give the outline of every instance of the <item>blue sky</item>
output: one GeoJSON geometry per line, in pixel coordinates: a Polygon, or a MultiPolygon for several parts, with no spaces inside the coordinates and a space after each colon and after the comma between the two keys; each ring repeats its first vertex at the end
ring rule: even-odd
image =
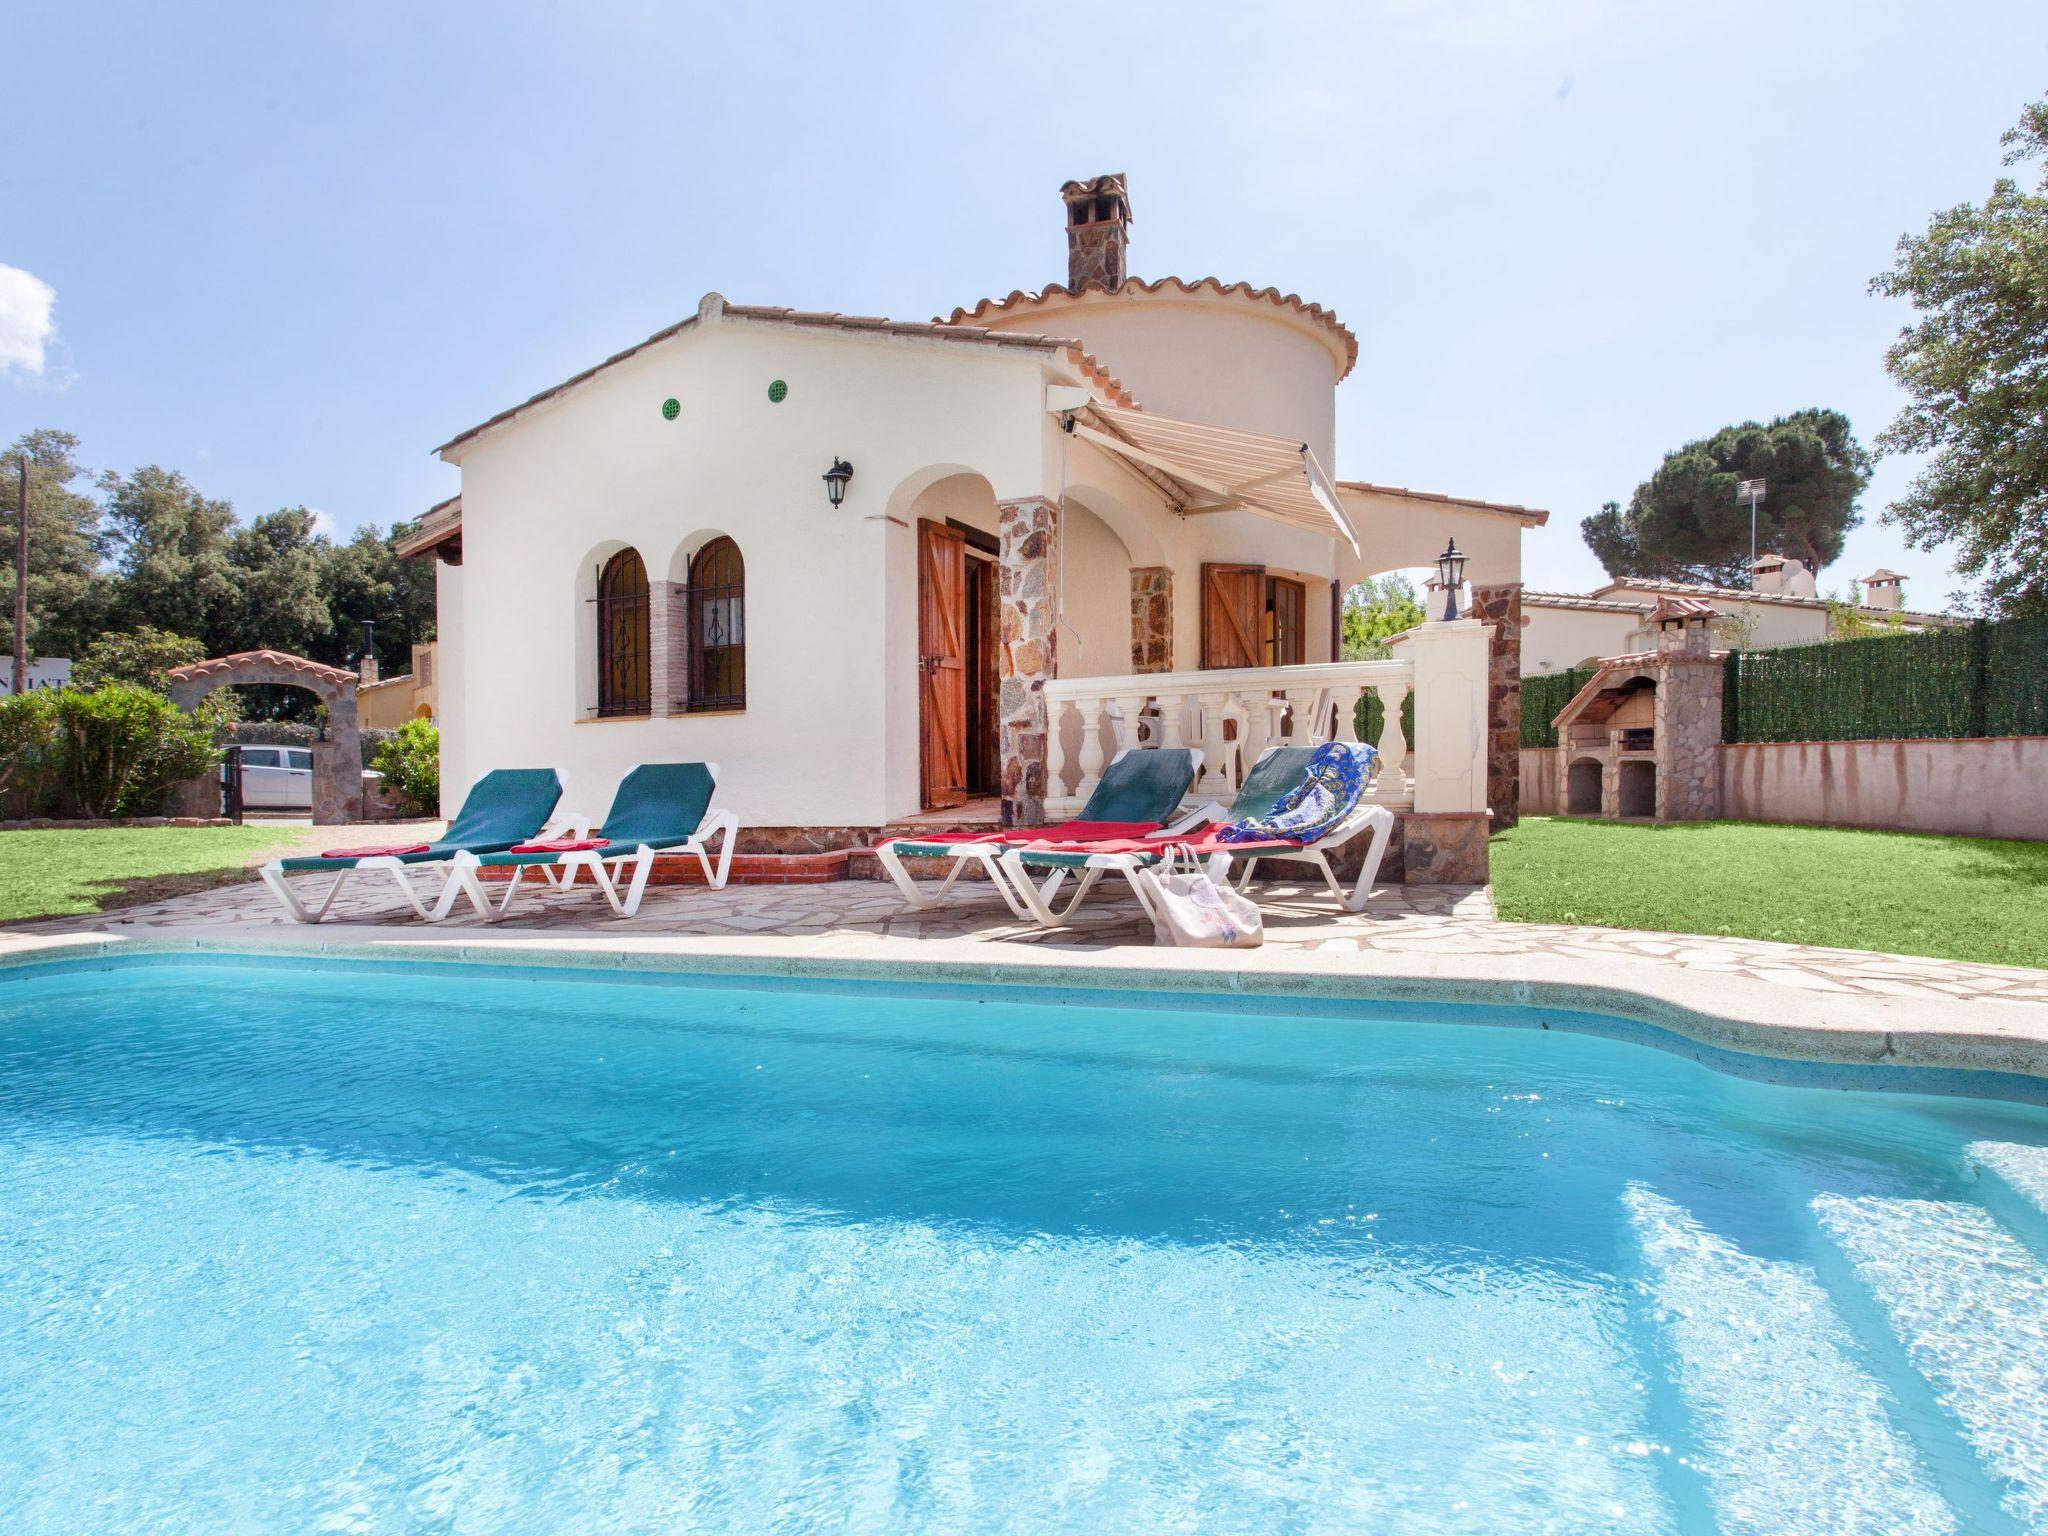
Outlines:
{"type": "MultiPolygon", "coordinates": [[[[174,465],[248,514],[305,502],[342,530],[414,515],[457,486],[429,449],[458,430],[680,317],[710,288],[736,300],[920,318],[1064,274],[1058,183],[1109,169],[1131,176],[1135,273],[1251,279],[1330,304],[1361,337],[1361,362],[1339,393],[1338,474],[1549,507],[1553,523],[1524,546],[1531,585],[1580,589],[1602,578],[1575,526],[1607,497],[1624,498],[1669,448],[1728,422],[1819,404],[1846,410],[1867,443],[1899,406],[1880,359],[1906,313],[1864,291],[1900,236],[1938,208],[1983,195],[1998,172],[1998,136],[2048,84],[2048,12],[2035,3],[1626,4],[1613,0],[1404,0],[1312,7],[360,5],[356,6],[19,6],[11,17],[1,177],[0,436],[44,424],[77,432],[94,466],[174,465]]],[[[1909,574],[1908,603],[1933,606],[1955,586],[1943,555],[1910,551],[1875,518],[1911,467],[1886,461],[1829,587],[1883,562],[1909,574]]]]}

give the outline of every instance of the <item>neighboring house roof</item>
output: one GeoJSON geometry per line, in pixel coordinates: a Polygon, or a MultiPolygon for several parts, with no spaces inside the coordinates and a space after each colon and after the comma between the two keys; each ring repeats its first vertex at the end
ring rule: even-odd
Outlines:
{"type": "Polygon", "coordinates": [[[458,535],[461,530],[461,498],[459,494],[434,505],[424,514],[411,532],[394,542],[394,553],[401,558],[409,558],[426,552],[458,535]]]}
{"type": "Polygon", "coordinates": [[[1124,386],[1075,340],[936,322],[905,322],[876,317],[730,304],[718,293],[707,294],[692,315],[456,435],[433,451],[444,453],[538,405],[585,382],[609,368],[712,318],[835,330],[839,332],[899,336],[1064,354],[1114,405],[1139,408],[1124,386]]]}
{"type": "Polygon", "coordinates": [[[1406,499],[1459,506],[1506,515],[1532,527],[1540,527],[1546,524],[1550,515],[1547,510],[1394,486],[1353,480],[1337,480],[1337,489],[1406,499]]]}
{"type": "Polygon", "coordinates": [[[1526,590],[1520,595],[1523,607],[1537,607],[1599,612],[1641,617],[1651,612],[1651,604],[1597,598],[1576,594],[1526,590]]]}
{"type": "MultiPolygon", "coordinates": [[[[1591,595],[1599,598],[1618,591],[1636,591],[1809,609],[1826,609],[1832,606],[1826,599],[1729,588],[1648,578],[1629,578],[1597,587],[1591,595]]],[[[1955,616],[1898,609],[1885,609],[1862,605],[1858,611],[1873,618],[1897,620],[1936,627],[1964,625],[1970,621],[1955,616]]]]}
{"type": "Polygon", "coordinates": [[[1110,299],[1167,292],[1178,296],[1199,295],[1223,298],[1236,297],[1293,312],[1330,332],[1335,351],[1342,353],[1343,363],[1338,375],[1339,382],[1354,368],[1359,351],[1356,337],[1331,310],[1291,293],[1283,295],[1273,287],[1255,288],[1247,282],[1229,282],[1211,276],[1191,281],[1172,276],[1148,281],[1130,277],[1114,289],[1094,279],[1074,289],[1057,282],[1032,291],[1018,289],[1001,298],[981,299],[973,308],[956,308],[946,322],[955,325],[982,319],[991,314],[1012,313],[1098,294],[1110,299]]]}

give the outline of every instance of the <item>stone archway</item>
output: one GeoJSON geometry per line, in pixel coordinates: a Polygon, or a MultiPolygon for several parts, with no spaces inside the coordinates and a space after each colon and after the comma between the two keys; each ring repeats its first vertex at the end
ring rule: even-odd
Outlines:
{"type": "Polygon", "coordinates": [[[172,701],[189,713],[207,693],[225,685],[270,684],[302,688],[313,693],[328,709],[326,750],[313,753],[312,820],[315,825],[347,824],[363,820],[361,750],[357,710],[357,673],[294,655],[263,649],[204,661],[168,671],[172,701]]]}

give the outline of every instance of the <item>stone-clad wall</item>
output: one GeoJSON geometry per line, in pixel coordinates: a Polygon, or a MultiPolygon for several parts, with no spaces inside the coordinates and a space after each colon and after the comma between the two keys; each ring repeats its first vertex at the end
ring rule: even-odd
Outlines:
{"type": "Polygon", "coordinates": [[[1131,604],[1131,672],[1138,673],[1170,672],[1173,668],[1173,642],[1172,621],[1173,575],[1171,567],[1133,567],[1130,572],[1131,604]]]}
{"type": "Polygon", "coordinates": [[[1723,669],[1721,660],[1668,654],[1659,658],[1655,719],[1657,750],[1657,818],[1661,821],[1710,820],[1719,814],[1718,751],[1721,742],[1723,669]]]}
{"type": "Polygon", "coordinates": [[[1000,615],[998,720],[1000,733],[1002,818],[1004,825],[1029,825],[1043,822],[1048,770],[1047,712],[1043,689],[1055,672],[1056,639],[1051,591],[1057,559],[1057,506],[1047,498],[1035,497],[998,502],[998,602],[1000,615]]]}
{"type": "Polygon", "coordinates": [[[1514,825],[1519,813],[1521,749],[1520,744],[1521,705],[1520,672],[1522,629],[1521,583],[1472,587],[1473,617],[1494,626],[1489,667],[1487,797],[1493,831],[1514,825]]]}

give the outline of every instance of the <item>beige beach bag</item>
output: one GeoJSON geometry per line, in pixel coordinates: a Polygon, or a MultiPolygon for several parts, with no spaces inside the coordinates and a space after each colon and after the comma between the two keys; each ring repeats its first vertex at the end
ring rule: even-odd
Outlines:
{"type": "Polygon", "coordinates": [[[1256,903],[1212,879],[1197,862],[1192,869],[1178,870],[1170,858],[1149,879],[1156,944],[1184,947],[1250,948],[1263,945],[1263,918],[1256,903]]]}

